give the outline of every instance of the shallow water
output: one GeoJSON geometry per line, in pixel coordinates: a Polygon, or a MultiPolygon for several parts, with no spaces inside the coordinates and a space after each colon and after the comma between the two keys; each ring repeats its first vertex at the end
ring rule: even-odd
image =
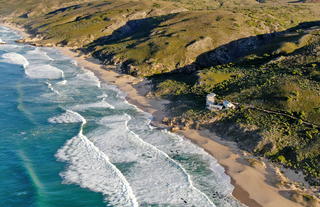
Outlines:
{"type": "Polygon", "coordinates": [[[101,83],[93,73],[77,66],[74,61],[62,55],[56,49],[36,47],[14,43],[14,39],[19,39],[19,35],[13,31],[0,26],[0,38],[9,44],[0,46],[0,151],[1,169],[0,202],[1,206],[27,207],[36,206],[42,207],[53,206],[117,206],[121,207],[152,206],[166,206],[170,207],[187,206],[205,207],[210,206],[242,206],[231,195],[233,187],[230,183],[230,179],[216,160],[201,149],[180,136],[149,126],[151,116],[126,102],[125,95],[114,86],[101,83]]]}

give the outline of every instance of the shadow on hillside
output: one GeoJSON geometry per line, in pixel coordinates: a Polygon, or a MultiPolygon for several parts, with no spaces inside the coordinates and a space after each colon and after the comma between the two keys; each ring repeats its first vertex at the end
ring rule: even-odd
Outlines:
{"type": "Polygon", "coordinates": [[[80,5],[73,5],[71,6],[60,8],[56,10],[50,12],[45,15],[48,16],[53,16],[58,14],[61,13],[65,12],[69,10],[75,10],[83,7],[80,5]]]}
{"type": "MultiPolygon", "coordinates": [[[[151,34],[153,29],[159,26],[162,22],[174,17],[177,14],[170,14],[166,15],[157,17],[151,17],[140,19],[132,20],[128,21],[125,25],[113,31],[111,35],[105,36],[98,39],[86,46],[86,52],[94,52],[93,55],[96,56],[102,51],[96,51],[96,48],[114,44],[128,43],[128,45],[125,45],[126,48],[134,48],[138,45],[148,40],[151,34]],[[135,43],[129,44],[131,40],[135,40],[135,43]]],[[[103,58],[102,56],[98,58],[103,58]]]]}
{"type": "MultiPolygon", "coordinates": [[[[191,86],[195,85],[198,80],[198,71],[210,67],[233,62],[237,62],[247,56],[254,55],[259,55],[263,56],[266,51],[272,52],[276,49],[279,49],[284,42],[291,41],[296,42],[309,31],[313,29],[320,29],[320,21],[316,21],[314,22],[310,22],[302,23],[297,26],[281,32],[277,32],[261,35],[244,38],[230,42],[215,49],[202,54],[197,57],[195,62],[189,65],[179,68],[170,72],[149,76],[148,78],[152,85],[153,91],[156,91],[159,84],[164,81],[168,80],[172,80],[187,84],[187,85],[191,86]],[[267,46],[273,45],[271,49],[267,46]]],[[[196,97],[193,93],[188,94],[178,95],[168,97],[172,102],[173,104],[184,105],[178,101],[183,98],[183,103],[192,104],[194,105],[190,108],[203,105],[201,101],[196,100],[204,97],[196,97]],[[200,102],[196,104],[195,102],[200,102]]],[[[248,60],[239,62],[240,65],[250,66],[261,65],[268,62],[273,59],[283,54],[273,55],[258,59],[248,60]]],[[[237,89],[236,85],[235,87],[230,87],[237,89]]],[[[175,106],[169,106],[173,108],[175,106]]],[[[191,107],[184,107],[189,108],[191,107]]]]}
{"type": "MultiPolygon", "coordinates": [[[[249,65],[266,63],[272,59],[277,57],[277,55],[267,57],[260,60],[248,60],[244,61],[244,58],[251,55],[256,55],[263,56],[264,54],[271,53],[280,48],[283,43],[290,41],[297,42],[303,35],[307,34],[308,31],[316,29],[320,29],[320,21],[314,21],[312,22],[305,22],[287,30],[279,32],[275,32],[261,35],[253,36],[236,40],[221,46],[211,51],[206,52],[198,56],[194,62],[190,64],[166,73],[158,74],[147,77],[155,82],[165,79],[171,79],[193,85],[197,80],[197,71],[206,68],[238,61],[241,60],[249,65]]],[[[283,54],[278,54],[279,56],[283,54]]]]}
{"type": "Polygon", "coordinates": [[[280,48],[281,44],[287,41],[295,41],[299,40],[298,38],[305,34],[309,31],[313,29],[320,29],[320,21],[316,21],[310,22],[301,23],[297,26],[281,32],[275,32],[267,34],[259,35],[241,39],[233,41],[225,45],[219,47],[211,51],[205,53],[198,56],[194,64],[198,65],[198,67],[208,67],[216,65],[225,64],[236,61],[247,56],[252,55],[264,55],[260,53],[267,52],[271,52],[275,48],[280,48]],[[274,48],[268,48],[268,45],[274,46],[274,48]]]}

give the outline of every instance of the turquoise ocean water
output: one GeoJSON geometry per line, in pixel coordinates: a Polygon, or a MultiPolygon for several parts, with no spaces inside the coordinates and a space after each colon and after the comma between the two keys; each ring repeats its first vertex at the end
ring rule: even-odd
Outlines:
{"type": "Polygon", "coordinates": [[[93,73],[78,66],[76,62],[64,56],[54,48],[41,48],[15,43],[14,40],[19,39],[19,34],[5,27],[0,27],[0,39],[8,43],[0,46],[0,185],[0,206],[7,207],[97,207],[104,206],[127,207],[149,206],[156,207],[177,207],[188,206],[203,207],[216,206],[225,207],[243,206],[231,196],[233,187],[223,169],[215,160],[201,149],[183,138],[163,130],[153,128],[149,124],[152,117],[126,102],[125,95],[114,86],[101,83],[93,73]]]}

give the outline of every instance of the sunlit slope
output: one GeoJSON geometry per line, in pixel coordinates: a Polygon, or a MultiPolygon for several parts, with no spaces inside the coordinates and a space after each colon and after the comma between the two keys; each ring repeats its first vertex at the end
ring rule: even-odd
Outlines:
{"type": "Polygon", "coordinates": [[[94,1],[19,1],[15,0],[9,5],[2,2],[3,7],[0,12],[7,20],[22,24],[38,37],[34,42],[44,45],[60,45],[82,50],[93,55],[107,63],[123,63],[123,71],[134,75],[145,76],[166,72],[181,68],[190,69],[189,65],[195,61],[199,56],[231,41],[250,36],[284,30],[297,25],[302,22],[318,20],[320,13],[319,4],[307,4],[303,3],[293,4],[281,2],[274,7],[274,3],[259,3],[255,1],[222,1],[215,7],[216,1],[199,1],[195,7],[195,1],[130,1],[126,0],[94,1]]]}

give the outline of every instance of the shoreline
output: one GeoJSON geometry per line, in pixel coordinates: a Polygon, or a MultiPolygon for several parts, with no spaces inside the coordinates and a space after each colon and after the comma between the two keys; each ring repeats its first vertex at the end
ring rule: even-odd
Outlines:
{"type": "MultiPolygon", "coordinates": [[[[224,141],[213,133],[206,130],[193,130],[180,130],[175,133],[183,136],[199,146],[216,159],[221,166],[225,168],[225,173],[231,177],[231,183],[234,187],[232,195],[242,203],[250,207],[263,207],[261,206],[272,207],[278,206],[285,207],[297,207],[301,205],[288,199],[283,195],[283,191],[289,190],[283,188],[275,187],[276,179],[277,175],[271,171],[271,166],[267,165],[257,166],[250,166],[248,159],[249,155],[245,155],[245,152],[241,151],[234,143],[224,141]]],[[[167,100],[151,98],[146,98],[146,86],[135,87],[134,85],[141,82],[141,80],[132,76],[118,73],[100,64],[99,60],[92,58],[88,58],[72,51],[71,48],[61,47],[55,47],[65,55],[75,60],[80,66],[93,72],[102,81],[116,86],[122,91],[126,93],[126,98],[128,102],[153,115],[153,125],[157,126],[161,126],[161,122],[166,113],[165,106],[168,102],[167,100]]],[[[7,27],[20,32],[25,38],[30,36],[24,32],[24,30],[13,25],[0,24],[7,27]]]]}
{"type": "MultiPolygon", "coordinates": [[[[225,168],[225,173],[231,177],[231,183],[234,187],[232,195],[242,203],[250,207],[273,207],[277,206],[286,207],[294,207],[303,206],[284,197],[280,193],[281,189],[275,187],[269,184],[275,182],[272,177],[277,175],[272,175],[268,172],[269,168],[251,167],[246,159],[241,153],[244,153],[233,143],[224,141],[214,134],[205,130],[180,130],[175,133],[183,136],[195,144],[202,148],[209,154],[215,158],[221,166],[225,168]]],[[[122,91],[126,93],[126,99],[132,104],[144,111],[152,114],[153,118],[152,125],[160,127],[162,119],[165,115],[165,106],[168,102],[167,100],[147,98],[143,88],[136,88],[132,85],[139,83],[141,80],[132,76],[118,73],[101,65],[97,59],[84,57],[73,51],[69,48],[63,47],[56,47],[65,55],[75,60],[82,67],[95,73],[100,80],[117,86],[122,91]]]]}

